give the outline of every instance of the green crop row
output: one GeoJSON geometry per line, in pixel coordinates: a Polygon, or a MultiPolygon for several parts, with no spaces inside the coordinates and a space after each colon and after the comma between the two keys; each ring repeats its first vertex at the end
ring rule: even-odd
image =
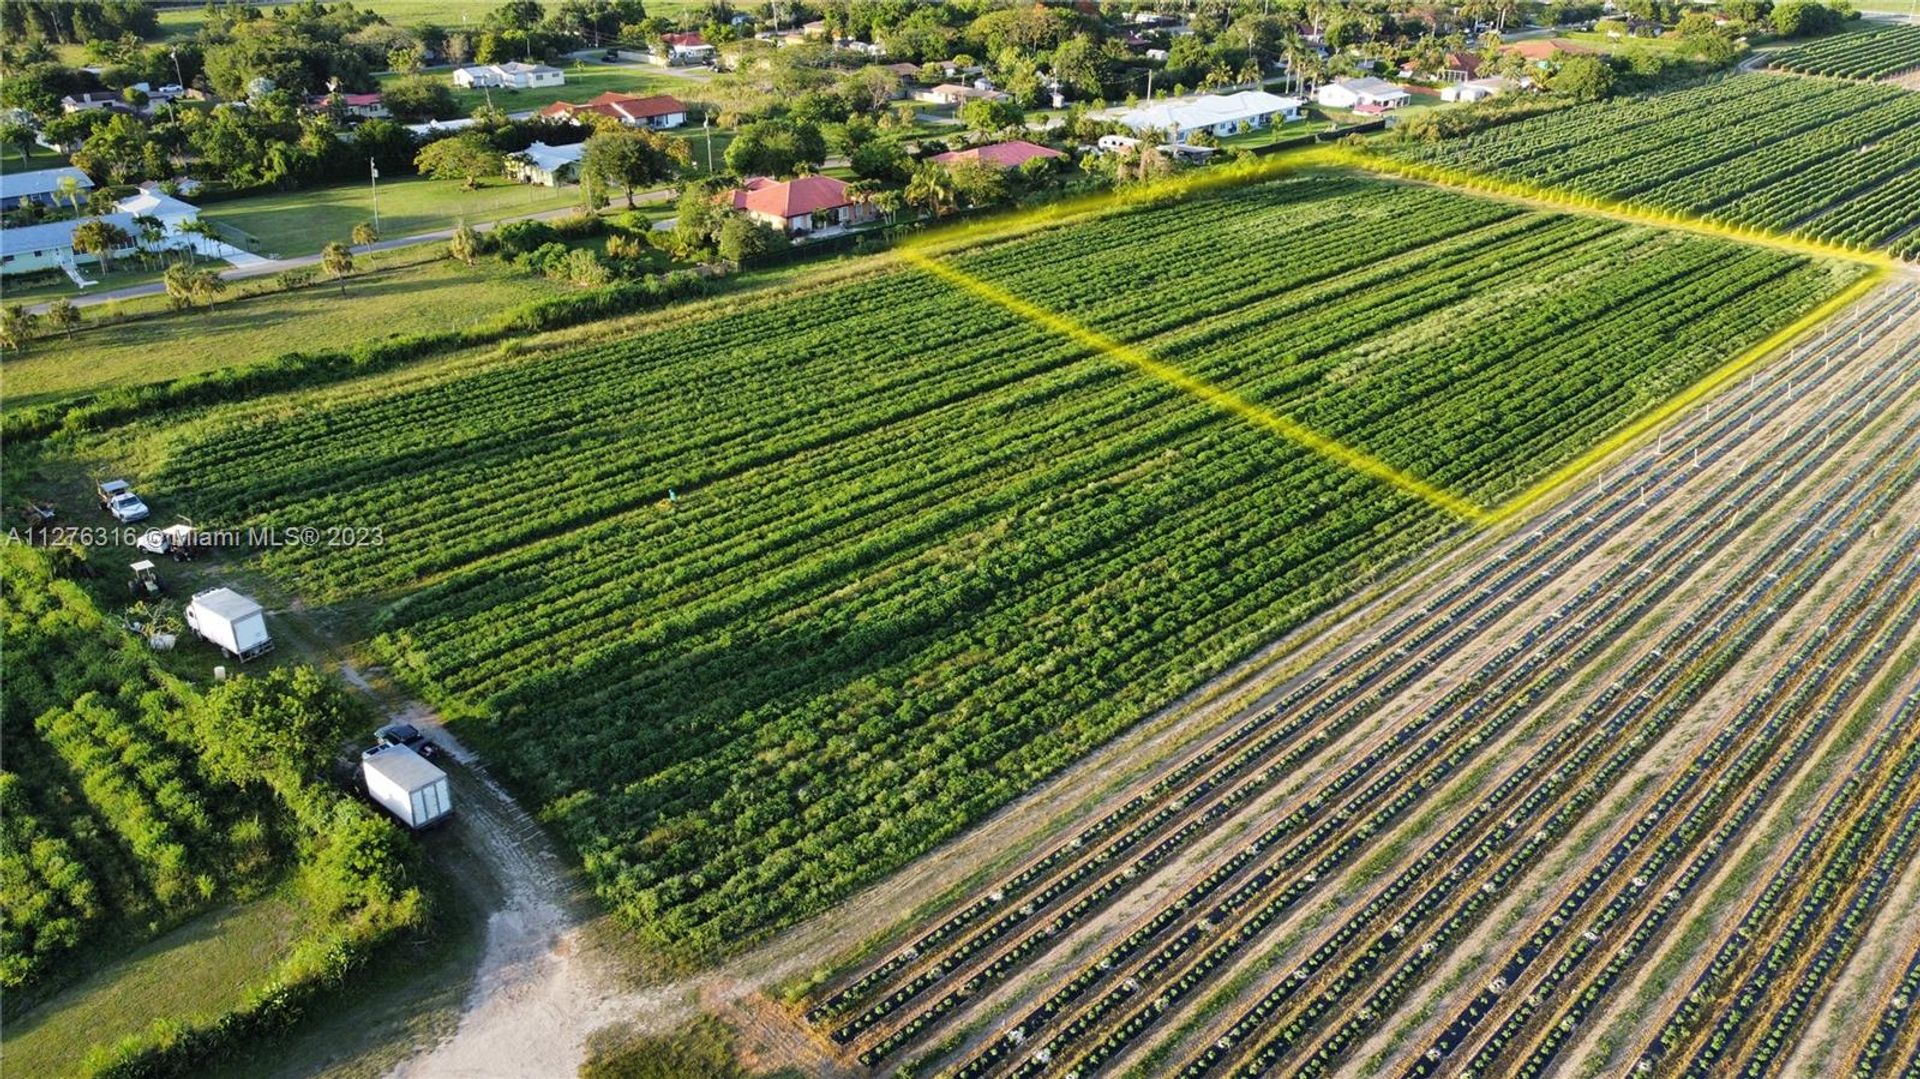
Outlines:
{"type": "Polygon", "coordinates": [[[1903,258],[1920,249],[1906,195],[1920,168],[1920,96],[1889,86],[1748,74],[1715,80],[1675,93],[1580,106],[1436,143],[1409,144],[1397,151],[1414,159],[1651,207],[1701,214],[1712,220],[1804,235],[1851,246],[1884,248],[1903,258]]]}

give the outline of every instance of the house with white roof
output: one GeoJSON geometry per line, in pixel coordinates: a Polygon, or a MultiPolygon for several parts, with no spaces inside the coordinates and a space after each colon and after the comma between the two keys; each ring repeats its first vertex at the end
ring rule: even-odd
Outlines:
{"type": "Polygon", "coordinates": [[[1513,81],[1503,77],[1496,76],[1488,78],[1468,80],[1443,87],[1440,93],[1442,101],[1477,102],[1515,89],[1516,85],[1513,81]]]}
{"type": "Polygon", "coordinates": [[[1176,143],[1184,135],[1199,131],[1207,131],[1220,138],[1298,119],[1304,100],[1294,97],[1285,97],[1261,91],[1243,91],[1227,95],[1202,95],[1194,99],[1156,103],[1122,113],[1117,118],[1118,122],[1136,131],[1156,130],[1171,133],[1176,143]]]}
{"type": "Polygon", "coordinates": [[[579,166],[585,151],[585,143],[557,146],[536,141],[523,150],[507,156],[507,174],[520,182],[552,187],[577,181],[579,166]]]}
{"type": "Polygon", "coordinates": [[[237,250],[219,241],[182,230],[182,226],[199,219],[197,207],[161,192],[156,185],[148,184],[129,197],[118,201],[113,213],[21,227],[0,229],[0,274],[32,273],[65,268],[77,278],[78,259],[98,260],[96,254],[77,255],[71,242],[75,229],[88,221],[103,220],[127,232],[132,242],[111,254],[116,259],[134,254],[144,245],[150,250],[179,250],[189,248],[206,257],[226,258],[237,250]],[[144,218],[159,222],[161,236],[148,240],[143,235],[144,218]]]}
{"type": "Polygon", "coordinates": [[[17,208],[29,202],[51,205],[65,201],[58,193],[63,179],[72,179],[82,192],[94,187],[93,180],[83,171],[71,165],[54,168],[17,172],[0,172],[0,208],[17,208]]]}
{"type": "Polygon", "coordinates": [[[1315,95],[1317,102],[1324,106],[1363,112],[1381,112],[1406,105],[1412,96],[1404,89],[1388,81],[1374,77],[1361,77],[1328,83],[1316,88],[1315,95]]]}
{"type": "Polygon", "coordinates": [[[453,82],[458,88],[476,88],[523,89],[565,85],[565,74],[562,69],[548,65],[511,61],[503,64],[476,65],[457,69],[453,74],[453,82]]]}

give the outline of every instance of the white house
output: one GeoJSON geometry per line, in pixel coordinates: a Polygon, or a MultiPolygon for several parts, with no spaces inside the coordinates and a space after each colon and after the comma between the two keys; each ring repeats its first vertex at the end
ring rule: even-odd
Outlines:
{"type": "Polygon", "coordinates": [[[565,85],[565,73],[559,68],[543,64],[531,64],[518,61],[512,61],[502,64],[477,65],[457,69],[453,74],[453,83],[460,88],[484,88],[522,89],[565,85]]]}
{"type": "Polygon", "coordinates": [[[1324,84],[1315,91],[1316,100],[1323,106],[1366,112],[1379,112],[1403,106],[1410,101],[1411,95],[1403,89],[1387,81],[1373,77],[1361,77],[1324,84]]]}
{"type": "Polygon", "coordinates": [[[1009,94],[986,88],[949,83],[945,83],[918,92],[915,97],[920,100],[937,104],[958,106],[972,100],[991,100],[996,101],[1008,99],[1009,94]]]}
{"type": "Polygon", "coordinates": [[[74,229],[89,220],[103,220],[124,230],[133,241],[111,253],[115,259],[134,255],[144,243],[150,250],[177,250],[189,248],[206,257],[225,258],[236,250],[217,240],[183,231],[181,227],[198,219],[198,208],[158,191],[157,185],[144,185],[137,193],[116,203],[115,212],[97,216],[0,230],[0,274],[28,273],[64,269],[79,282],[78,259],[98,261],[96,254],[76,255],[72,240],[74,229]],[[160,223],[162,235],[148,242],[143,240],[140,218],[152,218],[160,223]]]}
{"type": "Polygon", "coordinates": [[[1304,102],[1301,98],[1279,96],[1261,91],[1243,91],[1228,95],[1204,95],[1190,100],[1159,103],[1128,111],[1118,116],[1118,122],[1136,131],[1155,130],[1174,133],[1176,143],[1180,136],[1202,130],[1224,137],[1298,119],[1304,102]]]}
{"type": "Polygon", "coordinates": [[[585,143],[555,146],[536,141],[524,150],[507,156],[507,171],[509,176],[522,182],[552,187],[577,181],[579,164],[584,154],[585,143]]]}
{"type": "Polygon", "coordinates": [[[0,172],[0,208],[17,208],[29,202],[52,205],[65,200],[59,193],[63,179],[71,179],[83,194],[94,186],[93,180],[83,171],[70,165],[54,168],[17,172],[0,172]]]}
{"type": "Polygon", "coordinates": [[[1476,102],[1508,92],[1514,88],[1510,80],[1498,76],[1482,79],[1476,79],[1448,85],[1442,88],[1440,95],[1443,101],[1476,102]]]}

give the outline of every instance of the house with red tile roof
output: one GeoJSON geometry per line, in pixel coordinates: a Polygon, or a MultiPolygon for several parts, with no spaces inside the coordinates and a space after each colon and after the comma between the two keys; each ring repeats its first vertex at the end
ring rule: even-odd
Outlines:
{"type": "Polygon", "coordinates": [[[1066,157],[1062,152],[1023,140],[1012,140],[943,153],[929,158],[934,163],[949,167],[964,162],[975,162],[1005,169],[1017,168],[1029,161],[1039,159],[1058,159],[1066,157]]]}
{"type": "Polygon", "coordinates": [[[873,219],[873,206],[857,203],[849,196],[846,183],[832,176],[813,175],[780,182],[764,177],[750,177],[728,196],[734,209],[790,235],[803,235],[825,229],[849,226],[873,219]]]}
{"type": "Polygon", "coordinates": [[[564,101],[555,102],[538,111],[541,117],[578,119],[582,112],[598,113],[626,125],[663,129],[679,127],[685,123],[687,110],[683,103],[669,95],[644,96],[605,92],[584,103],[576,104],[564,101]]]}
{"type": "Polygon", "coordinates": [[[1578,56],[1595,54],[1595,50],[1566,39],[1535,39],[1503,45],[1501,52],[1517,55],[1537,64],[1547,63],[1558,55],[1578,56]]]}

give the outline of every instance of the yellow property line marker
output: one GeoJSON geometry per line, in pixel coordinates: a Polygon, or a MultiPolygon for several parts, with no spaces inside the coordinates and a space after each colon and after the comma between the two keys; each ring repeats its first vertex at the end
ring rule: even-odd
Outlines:
{"type": "Polygon", "coordinates": [[[1480,524],[1491,518],[1489,511],[1350,446],[1345,445],[1160,360],[1138,348],[1109,337],[1085,325],[1028,302],[995,285],[932,258],[911,247],[896,249],[897,257],[964,290],[1080,344],[1344,466],[1388,484],[1460,518],[1480,524]]]}

